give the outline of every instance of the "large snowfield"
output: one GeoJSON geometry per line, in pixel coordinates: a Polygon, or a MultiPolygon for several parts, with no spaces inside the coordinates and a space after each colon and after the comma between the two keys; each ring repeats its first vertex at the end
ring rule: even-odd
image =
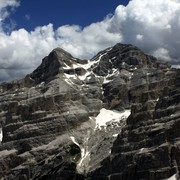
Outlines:
{"type": "Polygon", "coordinates": [[[123,119],[127,119],[127,118],[130,114],[131,113],[130,110],[126,110],[121,112],[113,110],[108,110],[104,108],[103,107],[100,111],[100,112],[96,118],[96,128],[101,128],[102,126],[106,127],[107,125],[107,123],[112,122],[118,122],[122,120],[123,119]]]}

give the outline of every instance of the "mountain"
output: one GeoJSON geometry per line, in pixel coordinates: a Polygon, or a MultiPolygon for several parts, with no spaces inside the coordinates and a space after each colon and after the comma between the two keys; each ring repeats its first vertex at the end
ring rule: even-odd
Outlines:
{"type": "Polygon", "coordinates": [[[42,61],[39,67],[22,79],[13,81],[9,83],[4,83],[0,85],[0,129],[2,138],[0,146],[0,178],[6,180],[25,180],[29,179],[66,180],[81,180],[85,179],[90,180],[104,180],[108,179],[113,180],[133,180],[147,179],[152,180],[173,178],[178,180],[180,168],[180,70],[172,68],[168,63],[163,63],[155,58],[144,53],[135,46],[122,44],[115,45],[100,52],[90,60],[81,60],[72,56],[72,55],[60,48],[56,48],[46,57],[42,61]]]}

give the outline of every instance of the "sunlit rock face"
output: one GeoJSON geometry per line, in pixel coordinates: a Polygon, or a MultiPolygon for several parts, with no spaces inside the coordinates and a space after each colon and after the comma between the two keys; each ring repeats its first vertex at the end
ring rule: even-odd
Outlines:
{"type": "Polygon", "coordinates": [[[62,179],[66,180],[79,179],[130,179],[164,179],[172,176],[178,178],[178,174],[180,165],[180,140],[179,142],[180,132],[179,77],[180,71],[176,69],[172,69],[169,64],[160,62],[155,58],[145,54],[139,49],[131,45],[117,44],[114,47],[108,48],[100,52],[90,60],[82,60],[75,58],[70,54],[60,48],[54,49],[48,56],[43,59],[41,64],[38,68],[21,80],[16,80],[9,83],[4,83],[0,85],[0,172],[0,178],[9,179],[62,179]]]}

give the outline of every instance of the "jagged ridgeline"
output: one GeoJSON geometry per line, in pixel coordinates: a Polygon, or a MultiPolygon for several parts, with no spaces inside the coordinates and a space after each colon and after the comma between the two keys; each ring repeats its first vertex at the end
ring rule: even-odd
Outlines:
{"type": "Polygon", "coordinates": [[[75,58],[70,54],[59,48],[54,49],[48,56],[43,59],[41,65],[35,70],[24,78],[0,85],[0,129],[1,133],[0,138],[1,142],[0,147],[0,179],[9,180],[26,180],[30,179],[35,180],[81,180],[85,179],[90,180],[151,180],[166,179],[170,178],[175,179],[179,179],[180,163],[180,70],[171,68],[169,64],[160,61],[153,57],[143,53],[140,49],[131,45],[117,44],[98,53],[95,57],[90,60],[82,60],[75,58]]]}

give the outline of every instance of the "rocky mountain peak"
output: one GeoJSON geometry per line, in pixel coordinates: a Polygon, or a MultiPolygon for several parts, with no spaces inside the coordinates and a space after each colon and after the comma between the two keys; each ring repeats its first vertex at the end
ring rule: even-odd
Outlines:
{"type": "Polygon", "coordinates": [[[71,54],[67,53],[67,52],[60,48],[56,48],[47,56],[43,59],[41,65],[34,71],[28,76],[31,78],[35,81],[36,84],[45,81],[49,81],[53,78],[60,72],[60,68],[61,68],[67,65],[72,65],[74,60],[71,54]]]}
{"type": "Polygon", "coordinates": [[[155,58],[144,53],[136,47],[131,45],[117,44],[114,46],[106,49],[100,52],[90,60],[81,60],[73,57],[72,55],[60,48],[56,48],[47,56],[42,61],[39,67],[23,79],[0,85],[0,142],[0,178],[9,179],[63,179],[67,180],[76,179],[125,179],[129,180],[136,179],[148,179],[152,180],[165,179],[171,177],[178,177],[180,165],[179,159],[180,151],[179,142],[180,116],[180,86],[180,70],[171,68],[167,63],[162,63],[155,58]]]}
{"type": "Polygon", "coordinates": [[[117,44],[111,48],[106,49],[106,50],[99,53],[93,59],[92,57],[92,61],[97,60],[97,59],[100,55],[101,59],[100,62],[95,66],[93,72],[99,75],[106,75],[114,68],[120,70],[124,69],[129,70],[136,68],[144,68],[148,69],[149,68],[153,69],[162,68],[168,68],[171,66],[167,63],[164,63],[164,64],[156,59],[155,57],[145,54],[138,48],[130,44],[126,45],[118,43],[119,44],[117,44]]]}

